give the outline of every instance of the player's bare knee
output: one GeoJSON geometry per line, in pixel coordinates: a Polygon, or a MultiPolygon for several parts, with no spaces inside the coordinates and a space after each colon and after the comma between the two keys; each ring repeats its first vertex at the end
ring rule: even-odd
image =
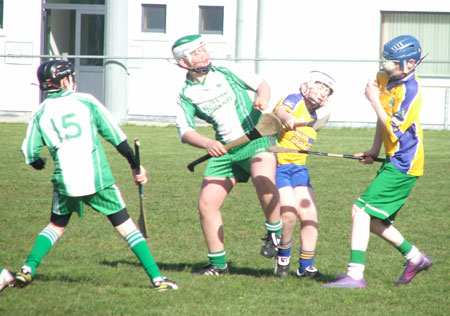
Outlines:
{"type": "Polygon", "coordinates": [[[55,232],[57,234],[58,238],[62,236],[64,232],[66,227],[62,227],[58,226],[51,222],[47,225],[47,228],[49,228],[55,232]]]}
{"type": "Polygon", "coordinates": [[[351,216],[353,220],[354,216],[358,213],[356,212],[363,210],[360,208],[355,204],[353,204],[351,211],[351,216]]]}

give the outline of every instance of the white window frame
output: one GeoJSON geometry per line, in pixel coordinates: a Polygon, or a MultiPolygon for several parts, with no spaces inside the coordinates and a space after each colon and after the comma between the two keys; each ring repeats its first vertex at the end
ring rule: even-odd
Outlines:
{"type": "Polygon", "coordinates": [[[165,4],[154,4],[142,3],[141,8],[142,12],[141,19],[141,32],[146,33],[157,33],[166,34],[167,30],[167,5],[165,4]],[[145,22],[144,22],[146,17],[145,12],[145,8],[150,8],[148,9],[154,8],[158,8],[164,8],[164,17],[163,15],[164,23],[164,27],[162,28],[145,28],[145,22]]]}
{"type": "Polygon", "coordinates": [[[199,8],[199,33],[202,34],[224,35],[225,13],[225,8],[224,6],[216,5],[200,5],[199,8]],[[205,29],[204,23],[205,17],[205,13],[209,13],[207,11],[208,8],[222,9],[222,15],[221,20],[222,18],[222,23],[221,30],[209,30],[205,29]]]}

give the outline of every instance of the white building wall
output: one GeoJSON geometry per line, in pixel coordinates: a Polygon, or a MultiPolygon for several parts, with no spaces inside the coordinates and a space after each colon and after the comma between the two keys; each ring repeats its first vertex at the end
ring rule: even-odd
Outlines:
{"type": "MultiPolygon", "coordinates": [[[[320,69],[335,77],[339,85],[326,110],[332,113],[331,121],[356,126],[361,122],[375,122],[375,115],[364,95],[364,88],[368,80],[374,78],[379,66],[377,62],[341,62],[352,60],[374,61],[379,59],[381,11],[450,12],[450,2],[438,0],[418,1],[405,0],[393,1],[384,0],[372,1],[349,0],[343,1],[326,0],[320,1],[275,0],[260,1],[264,6],[264,19],[262,39],[262,57],[270,60],[260,62],[260,73],[272,87],[272,106],[283,96],[297,91],[302,77],[310,70],[320,69]],[[333,60],[328,62],[320,61],[273,61],[274,59],[333,60]]],[[[185,77],[185,71],[171,63],[171,46],[175,40],[184,35],[198,33],[199,15],[199,5],[225,5],[224,36],[205,35],[215,64],[227,62],[222,59],[235,57],[236,20],[237,0],[129,0],[128,25],[129,57],[143,57],[143,59],[128,59],[130,81],[129,102],[128,106],[130,118],[155,119],[172,121],[175,114],[177,96],[185,77]],[[167,5],[167,34],[141,33],[141,7],[143,3],[167,5]]],[[[41,3],[36,0],[5,0],[4,30],[0,31],[0,54],[5,54],[5,48],[30,51],[35,55],[40,55],[41,3]],[[31,43],[31,50],[29,45],[10,45],[9,42],[31,43]]],[[[10,64],[3,57],[0,61],[0,111],[31,111],[39,101],[38,88],[30,84],[36,81],[35,72],[40,60],[36,58],[27,64],[10,64]]],[[[450,80],[423,79],[424,91],[424,106],[422,118],[424,124],[442,124],[445,104],[445,87],[450,87],[450,80]]],[[[257,34],[257,12],[258,0],[242,0],[244,15],[242,26],[242,66],[254,71],[256,63],[250,59],[255,57],[257,34]]]]}
{"type": "MultiPolygon", "coordinates": [[[[375,61],[379,59],[381,11],[404,10],[427,12],[450,12],[450,3],[432,0],[425,2],[398,1],[394,2],[383,0],[376,2],[360,1],[356,0],[308,2],[292,0],[262,0],[264,16],[262,43],[262,58],[271,60],[280,59],[335,60],[330,62],[294,61],[261,61],[259,69],[262,76],[268,81],[272,88],[272,107],[284,95],[298,91],[301,78],[310,70],[319,69],[331,74],[338,81],[338,88],[325,111],[332,112],[332,121],[358,126],[360,122],[375,122],[376,117],[364,96],[364,89],[367,81],[374,78],[379,66],[377,62],[342,62],[337,60],[366,60],[375,61]]],[[[170,56],[170,46],[180,36],[198,33],[198,4],[225,5],[225,23],[224,36],[203,35],[208,41],[212,57],[223,59],[228,56],[235,57],[236,9],[236,1],[164,1],[168,6],[168,27],[166,35],[144,34],[140,33],[140,19],[136,19],[136,12],[140,12],[141,1],[133,1],[134,8],[130,10],[130,21],[134,20],[134,26],[130,27],[130,56],[137,50],[145,57],[170,56]]],[[[130,70],[131,77],[145,84],[144,90],[140,85],[131,86],[130,114],[148,116],[161,115],[174,116],[177,94],[184,80],[185,71],[160,60],[145,60],[140,68],[130,70]]],[[[257,0],[247,0],[242,2],[244,10],[242,50],[242,58],[250,59],[255,57],[256,45],[257,0]]],[[[443,114],[445,103],[445,90],[441,88],[430,88],[424,87],[424,102],[425,108],[422,115],[423,123],[440,124],[442,115],[436,115],[436,111],[443,114]]],[[[449,80],[423,80],[424,85],[433,85],[450,86],[449,80]]],[[[242,66],[254,69],[254,61],[241,61],[242,66]]],[[[221,59],[213,63],[225,63],[221,59]]]]}
{"type": "MultiPolygon", "coordinates": [[[[3,29],[0,29],[0,55],[13,54],[22,55],[40,55],[40,49],[41,1],[31,0],[4,0],[4,8],[3,29]]],[[[0,57],[0,111],[30,111],[39,101],[39,89],[37,85],[32,85],[37,83],[36,70],[39,64],[39,59],[29,58],[8,58],[0,57]]]]}

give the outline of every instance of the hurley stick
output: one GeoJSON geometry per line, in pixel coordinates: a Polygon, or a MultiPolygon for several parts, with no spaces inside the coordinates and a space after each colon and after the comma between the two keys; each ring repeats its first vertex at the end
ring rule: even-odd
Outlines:
{"type": "MultiPolygon", "coordinates": [[[[360,157],[352,155],[342,154],[338,154],[314,151],[300,150],[295,149],[276,146],[271,146],[266,148],[266,150],[270,152],[281,153],[290,153],[307,154],[333,157],[342,158],[355,159],[360,160],[365,158],[364,156],[360,157]]],[[[372,157],[373,160],[377,162],[384,162],[385,160],[386,159],[380,158],[374,158],[372,157]]]]}
{"type": "MultiPolygon", "coordinates": [[[[143,188],[141,183],[139,183],[138,186],[140,209],[138,223],[139,228],[144,238],[148,238],[148,229],[143,202],[143,188]]],[[[138,165],[138,175],[140,172],[140,153],[139,149],[140,147],[140,143],[137,137],[134,141],[135,153],[136,161],[138,165]]]]}
{"type": "MultiPolygon", "coordinates": [[[[263,114],[260,120],[252,130],[237,139],[226,144],[224,146],[227,151],[238,146],[249,142],[256,139],[267,136],[278,134],[281,130],[282,126],[280,120],[275,115],[266,113],[268,114],[263,114]]],[[[213,156],[207,154],[188,164],[187,168],[192,172],[193,172],[196,165],[207,160],[213,156]]]]}

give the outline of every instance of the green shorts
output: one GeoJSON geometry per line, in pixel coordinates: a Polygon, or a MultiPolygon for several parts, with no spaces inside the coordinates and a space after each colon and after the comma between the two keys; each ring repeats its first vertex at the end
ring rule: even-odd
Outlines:
{"type": "Polygon", "coordinates": [[[377,172],[377,175],[362,196],[359,197],[355,203],[359,208],[364,208],[367,213],[373,217],[383,220],[385,224],[390,225],[394,220],[398,211],[399,211],[406,201],[412,189],[418,178],[417,176],[413,176],[400,172],[391,162],[387,161],[382,166],[377,172]]]}
{"type": "Polygon", "coordinates": [[[119,189],[116,185],[112,185],[94,194],[85,196],[75,197],[62,195],[55,191],[53,192],[52,213],[59,215],[65,215],[76,212],[81,219],[83,216],[83,204],[89,205],[91,207],[95,210],[105,215],[110,215],[118,212],[125,208],[125,203],[122,197],[119,189]]]}
{"type": "Polygon", "coordinates": [[[252,158],[257,154],[262,152],[266,152],[266,148],[275,144],[277,139],[273,137],[263,137],[229,150],[225,155],[218,157],[214,157],[210,159],[204,172],[204,177],[231,178],[236,178],[238,182],[247,182],[250,176],[250,166],[252,158]]]}

